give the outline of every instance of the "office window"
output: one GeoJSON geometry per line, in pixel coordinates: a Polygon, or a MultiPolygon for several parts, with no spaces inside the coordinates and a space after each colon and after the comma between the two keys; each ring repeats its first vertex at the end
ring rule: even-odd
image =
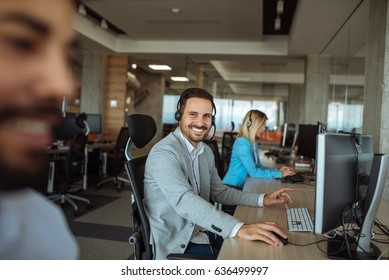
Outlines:
{"type": "Polygon", "coordinates": [[[273,101],[253,101],[253,109],[259,110],[263,112],[267,115],[268,119],[267,121],[267,125],[266,125],[268,130],[277,130],[278,126],[280,125],[277,121],[277,117],[278,111],[282,112],[280,114],[280,119],[283,119],[283,108],[280,108],[280,110],[278,110],[278,107],[277,102],[273,101]]]}
{"type": "Polygon", "coordinates": [[[328,117],[327,130],[330,132],[336,132],[341,130],[346,131],[350,131],[355,130],[355,132],[362,133],[363,111],[363,104],[345,104],[338,102],[330,102],[328,108],[328,117]]]}
{"type": "MultiPolygon", "coordinates": [[[[269,130],[272,130],[279,125],[277,122],[278,106],[276,101],[256,101],[248,100],[226,99],[221,99],[215,98],[214,101],[217,113],[216,114],[215,122],[217,129],[216,135],[222,135],[224,131],[232,129],[232,121],[235,127],[234,130],[238,131],[242,123],[244,117],[247,112],[252,109],[256,109],[265,113],[268,117],[267,126],[269,130]]],[[[177,109],[177,103],[180,96],[174,95],[164,95],[162,121],[165,124],[175,124],[176,122],[174,115],[177,109]]]]}
{"type": "Polygon", "coordinates": [[[215,122],[217,129],[217,135],[219,132],[222,136],[222,132],[226,130],[231,130],[231,126],[232,126],[231,122],[233,121],[232,112],[233,107],[232,106],[232,100],[230,99],[214,99],[214,102],[217,109],[217,113],[216,115],[215,122]]]}
{"type": "Polygon", "coordinates": [[[177,95],[164,95],[163,102],[162,121],[162,123],[167,124],[174,124],[177,122],[174,117],[175,113],[177,109],[177,103],[179,99],[179,96],[177,95]]]}

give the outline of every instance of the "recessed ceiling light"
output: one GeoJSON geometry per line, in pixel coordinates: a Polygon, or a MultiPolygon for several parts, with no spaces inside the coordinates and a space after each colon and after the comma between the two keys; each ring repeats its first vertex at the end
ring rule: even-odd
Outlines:
{"type": "Polygon", "coordinates": [[[276,7],[277,13],[278,14],[282,14],[284,11],[284,4],[283,0],[278,0],[277,3],[276,7]]]}
{"type": "Polygon", "coordinates": [[[274,28],[276,31],[280,30],[281,26],[281,20],[278,14],[274,22],[274,28]]]}
{"type": "Polygon", "coordinates": [[[104,19],[102,19],[100,24],[101,28],[105,29],[106,31],[108,29],[108,25],[106,20],[104,19]]]}
{"type": "Polygon", "coordinates": [[[180,13],[180,9],[178,8],[172,8],[171,11],[173,14],[179,14],[180,13]]]}
{"type": "Polygon", "coordinates": [[[152,64],[148,65],[148,67],[154,70],[171,70],[172,68],[170,66],[166,65],[165,65],[152,64]]]}
{"type": "Polygon", "coordinates": [[[190,80],[186,77],[176,76],[172,76],[174,77],[171,77],[171,80],[179,82],[187,82],[190,80]]]}

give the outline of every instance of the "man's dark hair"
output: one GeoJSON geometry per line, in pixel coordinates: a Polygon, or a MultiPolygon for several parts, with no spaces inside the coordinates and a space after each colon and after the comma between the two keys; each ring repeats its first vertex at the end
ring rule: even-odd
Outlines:
{"type": "Polygon", "coordinates": [[[217,111],[216,110],[214,103],[213,96],[205,90],[204,89],[193,87],[195,88],[188,88],[184,90],[181,94],[180,98],[178,102],[178,108],[181,112],[185,110],[186,103],[188,99],[193,98],[201,98],[206,99],[211,101],[213,108],[213,110],[217,111]]]}

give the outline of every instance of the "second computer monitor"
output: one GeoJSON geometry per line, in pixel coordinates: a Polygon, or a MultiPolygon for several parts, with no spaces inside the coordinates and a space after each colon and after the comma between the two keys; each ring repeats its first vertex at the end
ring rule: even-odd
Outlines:
{"type": "Polygon", "coordinates": [[[316,150],[317,136],[319,128],[318,125],[305,124],[301,124],[299,125],[297,142],[296,144],[298,148],[297,153],[300,156],[311,159],[315,159],[316,157],[316,150]]]}
{"type": "Polygon", "coordinates": [[[283,135],[281,141],[281,147],[292,147],[295,135],[295,125],[292,123],[286,123],[284,124],[284,128],[283,135]]]}
{"type": "Polygon", "coordinates": [[[361,139],[361,143],[357,143],[356,139],[353,135],[332,133],[319,134],[318,139],[316,186],[315,219],[315,233],[324,233],[334,229],[342,224],[342,213],[344,212],[363,196],[367,189],[363,190],[363,176],[369,177],[373,160],[373,152],[371,136],[364,135],[361,139]]]}

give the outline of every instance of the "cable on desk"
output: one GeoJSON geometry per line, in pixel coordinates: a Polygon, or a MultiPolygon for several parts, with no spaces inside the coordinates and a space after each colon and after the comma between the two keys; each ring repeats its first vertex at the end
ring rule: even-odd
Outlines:
{"type": "Polygon", "coordinates": [[[389,258],[383,258],[383,254],[384,255],[387,253],[389,253],[389,249],[388,249],[384,251],[383,251],[377,259],[377,260],[386,259],[386,260],[389,259],[389,258]]]}
{"type": "Polygon", "coordinates": [[[303,244],[291,243],[293,242],[288,241],[288,245],[293,245],[297,246],[302,247],[308,246],[316,244],[323,242],[324,242],[328,241],[324,239],[322,240],[321,240],[309,243],[303,244]]]}
{"type": "Polygon", "coordinates": [[[389,226],[385,225],[376,218],[374,222],[374,225],[381,229],[384,234],[389,236],[389,226]]]}

